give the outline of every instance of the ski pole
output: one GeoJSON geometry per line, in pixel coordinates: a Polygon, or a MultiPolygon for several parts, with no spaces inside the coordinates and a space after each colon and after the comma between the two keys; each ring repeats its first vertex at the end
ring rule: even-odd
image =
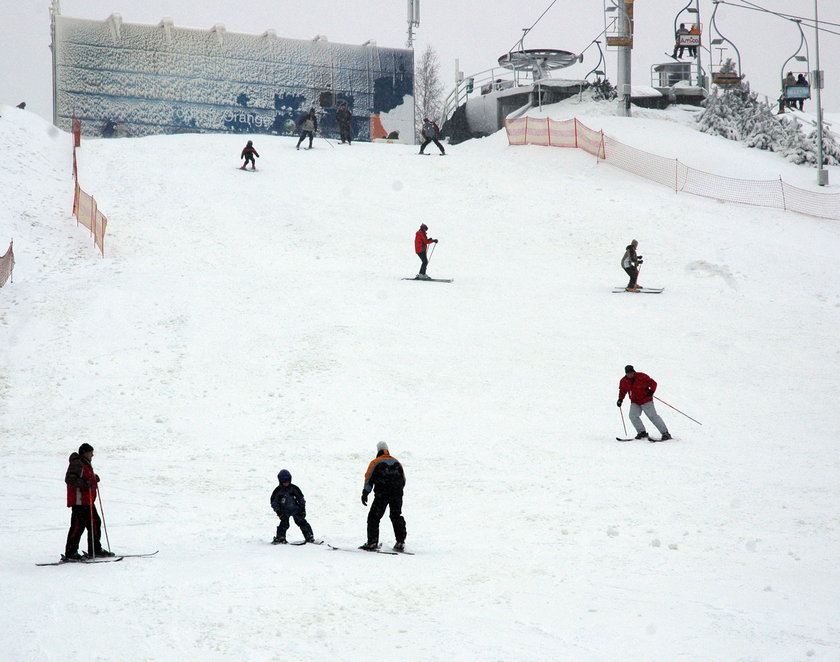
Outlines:
{"type": "Polygon", "coordinates": [[[624,431],[624,435],[627,436],[627,431],[625,422],[623,414],[623,410],[619,407],[619,411],[621,416],[622,424],[624,431]]]}
{"type": "Polygon", "coordinates": [[[101,497],[101,492],[97,485],[97,494],[99,501],[103,530],[105,534],[106,539],[107,549],[110,551],[111,547],[108,535],[106,522],[105,519],[104,508],[101,497]]]}
{"type": "Polygon", "coordinates": [[[437,244],[437,242],[435,242],[432,248],[428,257],[428,262],[430,262],[436,246],[437,244]]]}
{"type": "Polygon", "coordinates": [[[687,418],[700,425],[704,425],[703,424],[675,407],[655,396],[652,396],[657,400],[673,409],[687,418]]]}
{"type": "Polygon", "coordinates": [[[88,543],[88,549],[90,556],[94,559],[96,558],[94,532],[93,533],[94,520],[93,511],[95,498],[90,500],[89,509],[88,543]]]}
{"type": "Polygon", "coordinates": [[[324,140],[333,148],[335,148],[335,145],[332,144],[332,142],[325,138],[321,132],[317,132],[319,137],[320,137],[324,140]]]}

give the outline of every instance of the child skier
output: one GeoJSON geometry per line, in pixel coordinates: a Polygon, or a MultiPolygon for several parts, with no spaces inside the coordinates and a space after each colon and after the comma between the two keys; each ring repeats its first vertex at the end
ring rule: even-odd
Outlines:
{"type": "Polygon", "coordinates": [[[246,145],[243,149],[241,153],[241,158],[245,160],[244,164],[239,168],[245,170],[249,162],[251,163],[251,169],[255,171],[255,155],[258,159],[259,155],[256,150],[253,146],[253,141],[249,140],[246,145]]]}
{"type": "Polygon", "coordinates": [[[279,484],[272,493],[270,501],[271,506],[280,520],[272,544],[286,544],[286,532],[289,527],[289,517],[293,518],[295,523],[301,530],[305,538],[306,542],[313,543],[314,539],[312,528],[306,520],[305,499],[303,494],[297,486],[291,483],[291,475],[289,471],[284,469],[278,473],[279,484]]]}

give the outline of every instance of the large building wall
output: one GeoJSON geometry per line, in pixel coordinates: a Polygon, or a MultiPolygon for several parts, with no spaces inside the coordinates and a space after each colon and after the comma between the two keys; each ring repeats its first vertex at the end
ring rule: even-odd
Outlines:
{"type": "Polygon", "coordinates": [[[301,115],[313,106],[318,112],[321,132],[336,137],[335,113],[338,103],[345,101],[353,113],[356,139],[371,140],[371,127],[386,133],[398,131],[403,142],[414,143],[413,50],[378,47],[373,43],[361,46],[331,43],[322,38],[309,41],[280,38],[270,31],[261,36],[227,33],[221,25],[208,30],[180,29],[165,20],[157,26],[123,24],[117,14],[104,21],[81,20],[55,15],[53,24],[55,124],[69,131],[72,116],[81,119],[84,135],[143,135],[184,132],[218,132],[292,134],[301,115]]]}

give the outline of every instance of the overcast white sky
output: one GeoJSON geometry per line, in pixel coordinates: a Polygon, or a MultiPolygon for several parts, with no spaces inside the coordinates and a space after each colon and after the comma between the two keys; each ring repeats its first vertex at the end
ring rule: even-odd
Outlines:
{"type": "MultiPolygon", "coordinates": [[[[64,16],[103,20],[116,11],[128,23],[157,24],[165,15],[173,18],[176,26],[206,29],[220,22],[230,31],[257,34],[273,28],[280,37],[307,39],[321,33],[334,42],[361,43],[373,38],[380,46],[405,47],[407,32],[407,0],[249,0],[242,2],[211,0],[61,0],[61,9],[64,16]]],[[[448,92],[454,82],[456,57],[465,76],[488,69],[519,40],[523,28],[530,27],[551,4],[551,0],[420,0],[420,25],[416,32],[415,48],[419,51],[431,44],[441,59],[441,76],[448,92]]],[[[51,120],[51,74],[49,18],[49,0],[0,0],[0,102],[16,104],[25,100],[28,108],[51,120]]],[[[784,61],[798,49],[800,38],[795,24],[765,13],[721,4],[717,14],[718,28],[741,50],[742,68],[753,89],[775,100],[779,93],[779,75],[784,61]]],[[[557,48],[578,53],[584,50],[604,28],[603,0],[557,0],[525,40],[525,48],[557,48]]],[[[633,52],[633,84],[649,86],[651,64],[668,60],[664,53],[673,47],[672,31],[676,14],[689,0],[637,0],[635,4],[635,46],[633,52]]],[[[822,106],[828,111],[840,111],[840,0],[818,0],[820,20],[836,24],[826,27],[838,34],[823,32],[820,39],[821,67],[827,74],[822,106]]],[[[815,0],[748,0],[763,8],[813,18],[815,0]]],[[[582,77],[597,64],[597,51],[593,48],[586,52],[584,62],[568,70],[570,77],[582,77]]],[[[713,8],[712,0],[700,0],[701,21],[708,30],[713,8]]],[[[615,53],[607,53],[607,75],[616,82],[615,53]]],[[[804,28],[811,53],[811,69],[815,68],[813,28],[804,28]]],[[[745,5],[747,0],[728,0],[745,5]]]]}

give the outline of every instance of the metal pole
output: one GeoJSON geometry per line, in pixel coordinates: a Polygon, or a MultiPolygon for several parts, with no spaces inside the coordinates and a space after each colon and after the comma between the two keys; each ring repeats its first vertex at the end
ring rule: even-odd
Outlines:
{"type": "MultiPolygon", "coordinates": [[[[631,46],[623,45],[618,48],[617,60],[618,76],[618,116],[631,117],[631,46]]],[[[631,25],[625,0],[616,0],[616,7],[619,14],[620,27],[619,34],[626,39],[632,39],[631,25]]]]}
{"type": "Polygon", "coordinates": [[[823,129],[821,99],[821,89],[823,85],[823,75],[820,69],[819,38],[818,0],[814,0],[815,12],[815,50],[816,48],[815,63],[816,68],[811,80],[816,89],[817,117],[818,149],[818,178],[817,182],[819,186],[824,186],[828,185],[828,171],[824,169],[823,140],[823,129]]]}

